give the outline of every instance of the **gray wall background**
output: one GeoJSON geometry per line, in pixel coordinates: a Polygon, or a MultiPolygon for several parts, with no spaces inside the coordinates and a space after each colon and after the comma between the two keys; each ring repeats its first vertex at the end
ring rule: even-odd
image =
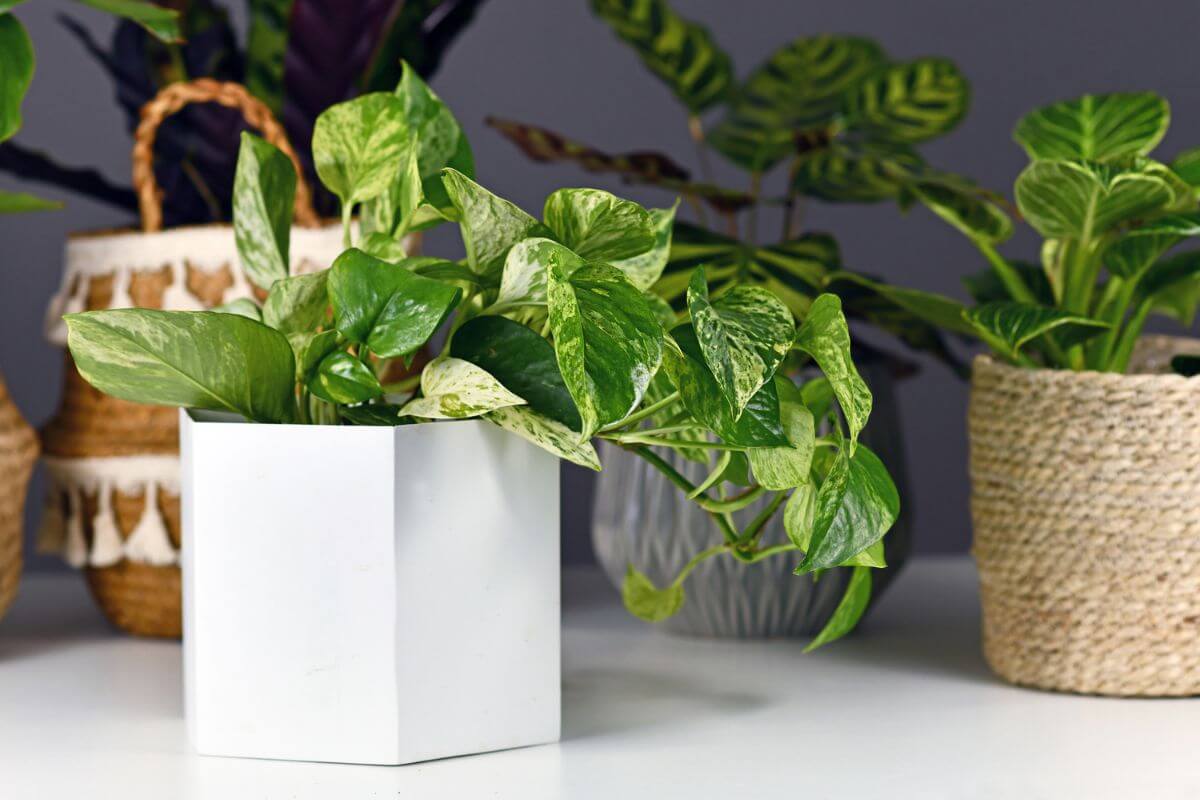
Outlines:
{"type": "MultiPolygon", "coordinates": [[[[974,176],[986,185],[1008,191],[1025,158],[1009,137],[1013,122],[1032,106],[1090,91],[1155,89],[1172,101],[1174,124],[1160,152],[1168,154],[1200,142],[1200,96],[1194,35],[1200,11],[1193,0],[1159,0],[1135,5],[1114,0],[1085,4],[1063,0],[854,0],[835,4],[786,0],[673,0],[678,12],[708,24],[743,76],[776,47],[795,37],[829,31],[875,36],[896,60],[938,54],[955,60],[974,85],[973,109],[959,130],[923,151],[937,165],[974,176]]],[[[532,165],[482,122],[488,113],[543,125],[610,151],[656,149],[694,166],[683,110],[607,27],[590,16],[586,0],[491,0],[451,53],[433,84],[467,128],[483,184],[536,214],[546,194],[561,186],[596,185],[649,204],[667,204],[665,195],[561,166],[532,165]]],[[[43,307],[59,283],[62,244],[67,231],[128,224],[121,214],[89,201],[63,196],[69,207],[58,213],[0,217],[0,364],[15,400],[36,426],[52,415],[60,393],[61,357],[40,335],[43,307]]],[[[35,41],[39,63],[19,141],[54,153],[65,162],[98,165],[111,179],[128,182],[130,144],[106,77],[52,18],[67,9],[106,39],[111,22],[81,7],[45,0],[17,9],[35,41]]],[[[922,374],[900,387],[898,400],[907,438],[917,549],[926,553],[964,551],[969,541],[965,425],[966,387],[937,364],[922,362],[922,374]]],[[[959,278],[982,267],[981,259],[959,236],[922,209],[903,216],[892,206],[811,206],[805,224],[837,234],[848,266],[882,275],[894,282],[964,297],[959,278]]],[[[590,479],[569,468],[563,502],[566,556],[571,560],[587,560],[590,479]]],[[[453,233],[435,234],[427,249],[448,255],[460,247],[453,233]]],[[[40,475],[31,491],[28,525],[32,533],[40,504],[40,475]]],[[[1033,237],[1017,237],[1010,250],[1036,254],[1033,237]]],[[[33,556],[31,569],[56,569],[56,559],[33,556]]],[[[739,173],[718,167],[718,178],[732,186],[739,173]]]]}

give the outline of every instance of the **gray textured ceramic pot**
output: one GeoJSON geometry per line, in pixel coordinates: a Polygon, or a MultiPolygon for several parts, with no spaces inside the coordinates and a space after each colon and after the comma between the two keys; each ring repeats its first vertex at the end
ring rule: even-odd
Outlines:
{"type": "MultiPolygon", "coordinates": [[[[661,586],[671,582],[692,555],[720,540],[721,534],[708,516],[647,462],[611,445],[601,452],[605,467],[598,477],[593,518],[593,544],[597,558],[611,581],[619,588],[629,563],[661,586]]],[[[687,601],[681,612],[663,623],[670,631],[691,635],[750,638],[755,637],[811,636],[822,628],[843,594],[850,571],[838,569],[824,574],[818,581],[791,573],[797,561],[794,554],[785,554],[750,565],[725,557],[708,559],[691,574],[686,582],[687,601]]],[[[902,438],[894,394],[894,379],[887,364],[879,360],[862,366],[862,374],[874,393],[874,410],[861,439],[888,465],[904,502],[908,499],[902,438]]],[[[906,560],[911,546],[909,503],[902,502],[901,516],[885,540],[888,568],[875,573],[873,598],[877,598],[906,560]]],[[[659,453],[694,483],[707,475],[706,466],[685,460],[663,449],[659,453]]],[[[763,538],[764,545],[786,542],[781,513],[772,520],[763,538]]],[[[766,499],[733,515],[744,526],[766,504],[766,499]]]]}

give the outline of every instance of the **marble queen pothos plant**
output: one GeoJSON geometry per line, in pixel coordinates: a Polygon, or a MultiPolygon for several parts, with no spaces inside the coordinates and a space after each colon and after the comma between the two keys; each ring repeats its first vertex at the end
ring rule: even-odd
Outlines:
{"type": "Polygon", "coordinates": [[[667,262],[661,215],[597,189],[562,189],[548,197],[540,221],[446,165],[462,142],[455,118],[410,68],[394,93],[372,93],[327,109],[317,121],[312,143],[318,175],[342,203],[346,248],[326,272],[287,275],[288,232],[296,178],[289,160],[264,140],[244,134],[235,184],[235,230],[243,264],[254,283],[270,288],[261,307],[249,301],[213,313],[126,309],[68,314],[69,346],[82,375],[100,390],[129,400],[232,412],[256,423],[395,425],[479,417],[576,464],[599,470],[593,439],[609,440],[648,460],[712,515],[721,534],[711,547],[697,554],[670,585],[660,588],[631,568],[622,590],[627,609],[646,620],[662,620],[682,607],[686,575],[707,557],[731,557],[751,563],[782,552],[796,553],[798,574],[853,564],[853,576],[838,609],[812,647],[835,639],[853,627],[870,598],[870,568],[883,566],[882,539],[899,512],[895,486],[877,457],[856,440],[871,410],[871,396],[851,360],[849,335],[837,296],[817,296],[798,328],[787,305],[763,287],[738,286],[711,293],[703,265],[692,271],[683,314],[648,292],[667,262]],[[443,219],[458,223],[467,256],[461,261],[403,255],[399,240],[415,225],[443,219]],[[651,450],[655,446],[720,454],[710,477],[693,486],[651,450]],[[408,358],[445,330],[439,354],[417,376],[392,384],[380,383],[389,360],[408,358]],[[781,363],[795,351],[814,361],[824,375],[799,386],[781,372],[781,363]],[[759,545],[766,522],[782,512],[790,538],[784,545],[759,545]],[[772,499],[758,518],[739,530],[730,515],[767,495],[772,499]],[[741,470],[745,489],[732,497],[713,489],[727,473],[741,470]]]}

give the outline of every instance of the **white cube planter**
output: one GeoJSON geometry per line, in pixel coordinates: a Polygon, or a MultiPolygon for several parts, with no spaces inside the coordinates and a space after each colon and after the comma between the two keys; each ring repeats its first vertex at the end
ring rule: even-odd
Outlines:
{"type": "Polygon", "coordinates": [[[199,412],[181,413],[184,610],[185,709],[192,743],[201,754],[376,764],[397,764],[557,741],[560,730],[559,478],[556,459],[525,441],[481,420],[388,427],[259,425],[199,412]]]}

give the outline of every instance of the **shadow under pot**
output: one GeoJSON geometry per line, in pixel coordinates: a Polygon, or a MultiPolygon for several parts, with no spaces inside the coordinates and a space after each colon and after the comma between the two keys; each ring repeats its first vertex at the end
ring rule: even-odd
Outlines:
{"type": "Polygon", "coordinates": [[[1142,342],[1130,374],[1016,368],[981,355],[974,364],[969,415],[973,552],[980,575],[985,659],[996,674],[1013,683],[1053,690],[1119,696],[1179,696],[1200,694],[1200,379],[1151,372],[1168,369],[1171,352],[1198,351],[1200,343],[1153,337],[1142,342]]]}
{"type": "MultiPolygon", "coordinates": [[[[670,583],[692,556],[723,538],[711,517],[646,461],[617,447],[601,443],[604,468],[598,475],[592,529],[594,553],[609,579],[619,591],[629,564],[660,586],[670,583]]],[[[680,612],[661,623],[667,630],[684,635],[739,638],[811,637],[822,629],[842,598],[851,570],[838,568],[825,571],[818,580],[792,573],[799,560],[795,553],[784,553],[750,565],[727,557],[707,559],[690,574],[685,585],[687,599],[680,612]]],[[[903,442],[895,396],[895,364],[878,355],[860,364],[860,371],[874,395],[873,413],[859,438],[880,457],[891,473],[902,498],[900,517],[885,538],[886,569],[873,571],[873,604],[906,562],[912,546],[903,442]]],[[[684,458],[671,450],[659,448],[655,451],[694,484],[702,481],[711,468],[684,458]]],[[[781,513],[767,524],[762,540],[764,546],[788,542],[781,513]]],[[[735,522],[743,527],[770,502],[768,497],[734,514],[735,522]]],[[[732,493],[741,489],[731,484],[726,487],[732,493]]]]}

